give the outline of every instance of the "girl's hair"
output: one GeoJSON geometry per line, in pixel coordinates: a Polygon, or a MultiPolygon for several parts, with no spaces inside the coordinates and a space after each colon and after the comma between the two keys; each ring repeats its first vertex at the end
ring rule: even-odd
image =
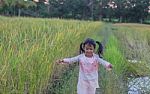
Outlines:
{"type": "Polygon", "coordinates": [[[88,37],[85,41],[80,44],[80,54],[85,52],[83,48],[84,48],[86,44],[93,45],[94,49],[96,48],[96,43],[97,43],[99,47],[98,48],[97,52],[100,58],[102,58],[103,52],[103,44],[102,46],[101,42],[93,40],[94,39],[89,38],[88,37]]]}

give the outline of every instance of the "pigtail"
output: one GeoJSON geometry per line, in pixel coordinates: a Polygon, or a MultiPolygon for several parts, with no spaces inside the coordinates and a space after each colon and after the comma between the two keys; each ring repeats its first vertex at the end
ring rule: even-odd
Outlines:
{"type": "Polygon", "coordinates": [[[103,58],[103,44],[102,46],[101,42],[97,41],[96,42],[99,46],[97,51],[100,58],[103,58]]]}
{"type": "Polygon", "coordinates": [[[80,44],[80,49],[79,50],[80,54],[84,52],[83,45],[83,43],[80,44]]]}

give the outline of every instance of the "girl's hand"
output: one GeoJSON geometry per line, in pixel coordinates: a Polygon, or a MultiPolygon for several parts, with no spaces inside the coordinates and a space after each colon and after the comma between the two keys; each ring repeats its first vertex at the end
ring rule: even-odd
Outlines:
{"type": "Polygon", "coordinates": [[[56,63],[60,64],[64,64],[64,60],[62,58],[61,60],[57,60],[56,63]]]}
{"type": "Polygon", "coordinates": [[[107,68],[107,71],[111,71],[113,69],[111,68],[107,68]]]}
{"type": "Polygon", "coordinates": [[[112,69],[112,66],[113,65],[109,64],[106,69],[109,71],[113,70],[112,69]]]}

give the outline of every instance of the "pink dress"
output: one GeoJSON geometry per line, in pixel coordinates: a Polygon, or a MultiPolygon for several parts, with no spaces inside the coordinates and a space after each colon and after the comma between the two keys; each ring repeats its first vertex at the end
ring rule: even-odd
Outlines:
{"type": "Polygon", "coordinates": [[[80,54],[80,55],[70,58],[68,58],[62,59],[66,62],[70,63],[75,62],[79,62],[79,68],[80,66],[79,73],[78,82],[77,89],[77,93],[80,94],[95,94],[96,88],[99,88],[98,79],[98,68],[99,64],[101,64],[105,67],[107,68],[110,64],[110,63],[100,58],[99,57],[98,55],[94,54],[93,53],[93,57],[89,58],[84,55],[86,54],[80,54]]]}

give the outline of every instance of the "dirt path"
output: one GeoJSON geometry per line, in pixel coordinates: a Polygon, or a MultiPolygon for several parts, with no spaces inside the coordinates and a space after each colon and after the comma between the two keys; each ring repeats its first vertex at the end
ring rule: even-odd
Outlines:
{"type": "Polygon", "coordinates": [[[107,26],[106,24],[100,32],[100,35],[103,37],[102,42],[102,44],[104,45],[104,49],[108,41],[110,36],[112,33],[112,28],[111,30],[112,25],[111,24],[107,24],[107,26]]]}

